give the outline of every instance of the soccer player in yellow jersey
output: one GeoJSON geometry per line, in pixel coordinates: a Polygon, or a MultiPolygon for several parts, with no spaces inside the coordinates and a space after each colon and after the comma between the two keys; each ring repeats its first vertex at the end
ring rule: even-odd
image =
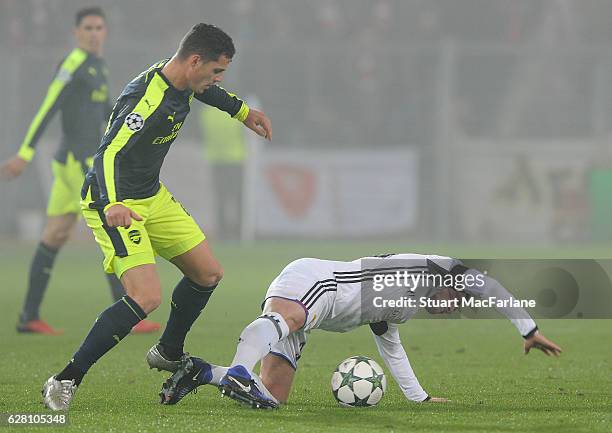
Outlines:
{"type": "Polygon", "coordinates": [[[129,333],[131,328],[161,304],[161,285],[156,271],[155,256],[159,255],[172,263],[185,275],[173,291],[170,316],[160,341],[150,349],[146,359],[150,367],[175,372],[184,358],[183,345],[187,333],[205,306],[222,277],[223,271],[196,222],[159,180],[163,160],[184,124],[194,98],[224,111],[260,135],[269,139],[272,133],[269,119],[217,85],[231,62],[235,49],[231,38],[216,26],[199,23],[186,34],[173,58],[157,62],[126,85],[115,106],[104,136],[83,186],[81,203],[84,216],[105,256],[104,269],[119,276],[128,294],[101,313],[80,347],[63,370],[48,379],[43,388],[43,399],[46,406],[54,410],[66,410],[84,376],[92,365],[129,333]]]}
{"type": "MultiPolygon", "coordinates": [[[[39,318],[39,311],[57,254],[67,240],[80,214],[80,192],[85,173],[91,165],[92,158],[100,142],[101,134],[110,114],[108,82],[108,70],[102,56],[103,45],[107,34],[105,16],[101,8],[91,7],[79,10],[76,14],[74,34],[78,45],[61,62],[44,100],[32,122],[17,154],[0,166],[0,175],[7,179],[17,178],[32,159],[40,137],[56,112],[61,111],[62,136],[61,143],[52,163],[54,179],[47,209],[47,222],[30,268],[28,289],[23,308],[17,326],[17,332],[56,334],[61,333],[39,318]]],[[[118,300],[126,293],[120,281],[113,275],[107,273],[113,299],[118,300]]],[[[136,325],[133,332],[151,332],[160,329],[159,324],[143,320],[136,325]]]]}

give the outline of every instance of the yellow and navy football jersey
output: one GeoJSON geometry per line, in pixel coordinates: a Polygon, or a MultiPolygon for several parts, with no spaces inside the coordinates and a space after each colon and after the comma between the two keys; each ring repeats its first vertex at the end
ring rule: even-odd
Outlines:
{"type": "Polygon", "coordinates": [[[44,130],[56,112],[61,111],[62,138],[55,159],[64,164],[70,151],[76,160],[83,162],[92,157],[99,145],[102,134],[102,129],[110,113],[108,78],[108,70],[103,59],[77,47],[62,60],[54,78],[47,91],[45,98],[33,120],[20,147],[18,155],[28,162],[33,158],[38,141],[44,130]]]}
{"type": "Polygon", "coordinates": [[[231,116],[241,121],[247,117],[249,109],[245,103],[234,95],[217,86],[212,86],[200,94],[195,94],[190,90],[179,90],[170,83],[161,71],[168,59],[155,64],[139,75],[127,85],[119,97],[109,120],[106,132],[95,155],[92,169],[87,173],[82,194],[84,198],[91,187],[92,206],[102,208],[109,204],[127,199],[142,199],[155,195],[160,188],[159,175],[166,154],[179,133],[190,110],[190,105],[193,98],[227,112],[231,116]]]}

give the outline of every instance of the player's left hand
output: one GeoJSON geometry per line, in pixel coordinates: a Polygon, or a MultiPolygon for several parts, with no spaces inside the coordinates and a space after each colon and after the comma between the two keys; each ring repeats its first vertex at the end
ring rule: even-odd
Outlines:
{"type": "Polygon", "coordinates": [[[0,166],[0,179],[7,180],[11,180],[21,175],[23,171],[28,164],[28,162],[18,156],[14,156],[5,162],[0,166]]]}
{"type": "Polygon", "coordinates": [[[272,137],[272,129],[270,120],[264,113],[257,110],[251,108],[247,117],[243,122],[248,128],[252,130],[260,136],[265,138],[271,141],[272,137]]]}
{"type": "Polygon", "coordinates": [[[562,349],[537,331],[532,336],[524,341],[524,351],[527,355],[531,349],[534,348],[538,349],[545,353],[548,356],[552,355],[557,356],[562,352],[562,349]]]}

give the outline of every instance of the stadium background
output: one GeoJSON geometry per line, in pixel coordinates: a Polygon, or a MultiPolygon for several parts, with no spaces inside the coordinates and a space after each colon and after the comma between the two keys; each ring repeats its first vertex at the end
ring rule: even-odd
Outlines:
{"type": "MultiPolygon", "coordinates": [[[[111,73],[111,95],[116,97],[125,83],[157,59],[170,56],[182,34],[196,21],[214,22],[234,36],[238,53],[223,85],[245,97],[255,97],[274,122],[274,141],[260,148],[245,208],[246,227],[243,238],[305,237],[310,238],[354,238],[399,235],[411,240],[453,242],[526,242],[540,244],[599,241],[612,236],[606,190],[612,161],[608,149],[612,111],[612,57],[610,53],[612,5],[604,0],[505,1],[501,0],[313,1],[232,0],[224,2],[100,1],[108,16],[109,32],[105,54],[111,73]]],[[[0,108],[1,157],[9,157],[17,148],[60,59],[74,43],[70,33],[74,12],[83,2],[71,0],[6,0],[0,3],[3,103],[0,108]]],[[[60,134],[56,125],[45,135],[33,170],[16,182],[1,185],[0,233],[4,238],[38,236],[50,177],[49,160],[60,134]]],[[[170,157],[163,176],[213,236],[216,225],[198,119],[200,105],[194,104],[193,113],[170,157]],[[195,188],[188,187],[194,175],[200,184],[195,188]]]]}
{"type": "MultiPolygon", "coordinates": [[[[223,85],[241,96],[255,97],[274,123],[274,142],[250,141],[255,150],[249,164],[241,243],[219,240],[210,183],[211,171],[203,156],[198,103],[167,159],[162,178],[201,223],[226,271],[223,283],[187,340],[188,351],[224,363],[231,359],[239,332],[256,313],[265,287],[288,261],[302,256],[342,259],[395,251],[433,252],[461,257],[609,258],[612,214],[610,199],[612,88],[612,4],[606,0],[282,0],[229,0],[221,2],[186,0],[100,0],[110,25],[105,54],[111,73],[111,94],[116,97],[125,83],[156,60],[172,55],[180,37],[197,21],[214,22],[234,37],[238,52],[223,85]]],[[[309,341],[289,407],[273,414],[252,413],[219,401],[218,393],[208,388],[171,409],[157,405],[156,393],[163,376],[147,370],[142,358],[155,336],[130,337],[96,365],[77,395],[70,416],[73,431],[277,431],[386,431],[605,432],[612,421],[609,321],[541,320],[538,325],[565,350],[559,361],[521,353],[521,340],[511,325],[502,320],[447,321],[417,320],[402,328],[402,337],[420,382],[434,394],[453,399],[448,406],[408,405],[394,384],[377,410],[345,412],[335,406],[329,390],[329,376],[339,361],[358,352],[381,361],[366,328],[342,335],[319,333],[309,341]]],[[[40,386],[49,375],[63,366],[97,314],[111,301],[100,266],[100,252],[83,225],[59,257],[42,310],[42,317],[66,332],[62,337],[20,336],[13,331],[25,290],[28,266],[42,225],[50,179],[50,159],[60,136],[57,119],[43,138],[33,165],[16,181],[0,184],[0,277],[4,301],[0,302],[1,382],[0,412],[40,412],[40,386]]],[[[75,43],[70,34],[75,10],[90,3],[73,0],[1,0],[0,5],[0,48],[2,87],[0,160],[14,154],[41,100],[57,63],[75,43]]],[[[171,265],[159,263],[165,302],[150,318],[163,323],[168,315],[168,296],[179,275],[171,265]]]]}

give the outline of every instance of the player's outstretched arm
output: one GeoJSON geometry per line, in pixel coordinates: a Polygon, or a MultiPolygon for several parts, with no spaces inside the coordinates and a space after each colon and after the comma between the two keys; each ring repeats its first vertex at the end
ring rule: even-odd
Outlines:
{"type": "MultiPolygon", "coordinates": [[[[500,283],[495,279],[473,268],[468,268],[461,266],[462,273],[473,276],[473,280],[469,282],[465,279],[465,284],[464,291],[470,295],[479,297],[483,299],[491,298],[508,301],[511,306],[516,300],[512,294],[500,283]]],[[[495,306],[496,310],[510,320],[524,338],[529,337],[537,328],[536,323],[523,307],[505,306],[495,306]]]]}
{"type": "Polygon", "coordinates": [[[424,391],[414,373],[400,339],[399,331],[396,325],[382,322],[370,325],[377,347],[392,375],[407,399],[416,402],[430,402],[434,403],[449,402],[446,398],[431,397],[424,391]]]}
{"type": "Polygon", "coordinates": [[[29,162],[16,155],[11,158],[7,160],[0,165],[0,179],[5,180],[11,180],[16,178],[21,175],[21,174],[29,162]]]}
{"type": "Polygon", "coordinates": [[[244,123],[250,129],[260,136],[271,140],[272,136],[272,129],[270,119],[261,111],[249,108],[248,105],[234,94],[217,85],[213,85],[202,93],[197,93],[193,96],[200,101],[226,112],[234,118],[244,123]]]}
{"type": "MultiPolygon", "coordinates": [[[[541,350],[548,356],[552,355],[557,356],[562,352],[561,348],[540,333],[536,324],[527,311],[522,308],[496,308],[499,312],[503,314],[514,324],[525,340],[524,345],[524,351],[526,355],[533,348],[541,350]]],[[[464,272],[482,277],[483,284],[466,285],[465,291],[471,295],[479,296],[484,298],[493,296],[499,299],[514,299],[511,293],[505,288],[495,279],[481,273],[475,269],[469,269],[465,268],[464,272]]]]}
{"type": "Polygon", "coordinates": [[[560,347],[553,342],[548,339],[543,335],[536,329],[531,335],[526,337],[524,343],[524,353],[528,354],[532,348],[540,350],[548,356],[554,355],[558,357],[562,351],[560,347]]]}

